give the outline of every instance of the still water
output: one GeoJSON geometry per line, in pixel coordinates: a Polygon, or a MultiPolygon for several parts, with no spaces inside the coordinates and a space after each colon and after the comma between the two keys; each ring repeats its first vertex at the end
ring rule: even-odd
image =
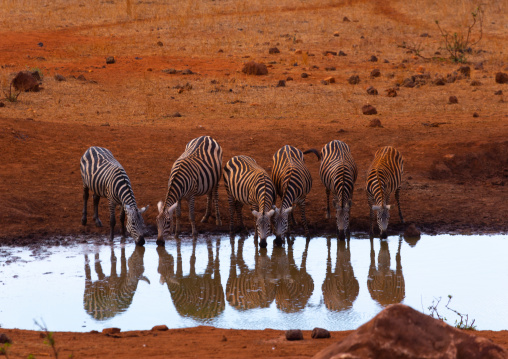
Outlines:
{"type": "Polygon", "coordinates": [[[384,241],[353,237],[349,242],[339,242],[334,238],[314,238],[309,242],[299,237],[280,249],[269,244],[267,250],[257,248],[252,238],[211,237],[197,239],[168,240],[164,249],[151,240],[143,247],[137,247],[132,243],[123,244],[117,241],[110,245],[83,244],[34,250],[26,248],[0,247],[0,328],[39,329],[33,321],[44,322],[50,331],[87,331],[116,326],[124,330],[144,330],[160,324],[173,328],[207,325],[223,328],[250,329],[311,329],[321,327],[331,330],[355,329],[372,318],[387,305],[400,302],[424,312],[441,297],[438,311],[452,326],[459,317],[445,307],[449,295],[453,296],[450,307],[469,316],[479,330],[508,330],[508,259],[508,235],[478,236],[442,235],[424,236],[419,241],[410,243],[399,237],[390,237],[384,241]]]}

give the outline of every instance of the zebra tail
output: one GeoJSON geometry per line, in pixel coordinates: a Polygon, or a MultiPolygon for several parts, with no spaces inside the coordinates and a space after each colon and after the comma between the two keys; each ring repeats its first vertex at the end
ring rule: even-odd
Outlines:
{"type": "Polygon", "coordinates": [[[303,154],[314,153],[317,157],[319,162],[321,160],[321,156],[320,152],[313,148],[312,148],[310,149],[309,149],[303,152],[303,154]]]}

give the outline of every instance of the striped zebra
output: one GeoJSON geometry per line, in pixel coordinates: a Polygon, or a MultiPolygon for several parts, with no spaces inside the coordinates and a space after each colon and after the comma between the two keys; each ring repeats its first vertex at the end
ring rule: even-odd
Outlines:
{"type": "Polygon", "coordinates": [[[267,244],[266,240],[270,231],[270,220],[275,212],[272,208],[275,202],[275,188],[273,183],[266,171],[257,164],[255,160],[247,156],[241,156],[234,157],[228,161],[224,169],[224,180],[226,189],[228,196],[230,220],[230,232],[233,233],[234,229],[234,215],[237,214],[241,227],[243,227],[242,210],[244,204],[249,205],[256,220],[256,227],[254,237],[256,243],[259,235],[261,248],[266,248],[267,244]]]}
{"type": "Polygon", "coordinates": [[[375,253],[373,245],[373,239],[371,239],[370,264],[368,274],[367,286],[372,299],[376,301],[383,306],[402,302],[405,297],[405,281],[402,270],[401,259],[401,248],[402,238],[399,239],[398,250],[396,256],[396,271],[390,269],[390,254],[388,244],[385,240],[380,241],[380,249],[378,255],[378,265],[376,269],[375,260],[375,253]]]}
{"type": "Polygon", "coordinates": [[[99,279],[92,282],[91,271],[88,255],[85,255],[85,287],[83,301],[85,311],[93,318],[97,320],[106,320],[112,318],[118,314],[126,311],[130,307],[140,279],[150,284],[150,281],[143,275],[144,269],[143,257],[144,257],[145,248],[141,246],[136,246],[134,251],[127,262],[124,246],[121,249],[121,255],[120,274],[117,273],[117,259],[112,245],[111,250],[111,272],[110,276],[106,276],[103,272],[98,252],[95,255],[95,271],[99,279]]]}
{"type": "Polygon", "coordinates": [[[274,233],[278,242],[282,242],[282,237],[288,233],[288,215],[294,225],[295,222],[293,212],[294,205],[300,205],[301,217],[307,238],[309,234],[307,221],[305,213],[305,200],[312,187],[312,180],[311,175],[304,162],[304,157],[302,151],[290,145],[285,145],[274,154],[271,178],[275,186],[277,194],[281,199],[281,209],[275,208],[275,212],[272,219],[274,233]]]}
{"type": "Polygon", "coordinates": [[[120,219],[122,230],[122,236],[125,236],[126,229],[131,235],[137,245],[143,245],[145,242],[144,237],[145,231],[145,227],[142,214],[149,206],[138,209],[129,178],[121,164],[117,161],[108,149],[99,147],[90,147],[83,155],[80,162],[80,169],[83,182],[83,198],[84,202],[82,220],[82,225],[86,225],[87,221],[87,203],[89,196],[89,190],[93,191],[94,219],[97,227],[103,226],[98,215],[98,208],[100,197],[104,197],[108,199],[110,212],[110,237],[112,241],[114,237],[114,227],[116,223],[115,216],[115,209],[117,205],[121,205],[120,219]],[[127,214],[127,224],[125,227],[125,217],[127,214]]]}
{"type": "Polygon", "coordinates": [[[375,152],[375,157],[367,172],[367,179],[366,186],[368,202],[370,210],[370,234],[373,235],[374,231],[374,211],[377,211],[377,221],[380,232],[381,239],[387,238],[387,228],[389,220],[389,212],[390,208],[389,201],[391,193],[394,192],[398,207],[400,220],[403,224],[404,221],[400,206],[400,194],[401,182],[403,171],[403,159],[399,151],[389,145],[375,152]]]}
{"type": "MultiPolygon", "coordinates": [[[[333,205],[336,210],[336,221],[340,240],[344,240],[349,233],[349,220],[352,203],[354,187],[357,177],[358,170],[349,147],[346,143],[337,140],[333,140],[328,143],[322,148],[321,153],[320,177],[326,191],[326,208],[327,206],[326,218],[330,218],[330,192],[333,196],[333,205]]],[[[317,150],[311,149],[303,153],[314,152],[317,154],[317,150]]]]}
{"type": "Polygon", "coordinates": [[[180,231],[181,200],[186,199],[189,204],[189,215],[192,228],[192,234],[195,238],[197,234],[195,223],[194,204],[196,196],[207,195],[207,201],[206,212],[200,222],[207,222],[211,214],[212,198],[215,205],[216,215],[216,224],[221,225],[218,200],[218,184],[221,176],[222,158],[222,150],[219,144],[209,136],[202,136],[192,140],[187,144],[184,152],[174,163],[169,177],[167,194],[165,200],[158,203],[159,214],[157,218],[158,235],[157,240],[158,245],[164,245],[164,239],[170,232],[172,228],[173,213],[176,213],[176,224],[175,233],[177,237],[180,231]]]}

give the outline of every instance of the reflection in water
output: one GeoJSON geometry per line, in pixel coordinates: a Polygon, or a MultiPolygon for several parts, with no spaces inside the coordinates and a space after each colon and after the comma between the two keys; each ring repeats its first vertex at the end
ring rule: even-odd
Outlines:
{"type": "Polygon", "coordinates": [[[327,246],[328,252],[326,272],[326,276],[322,286],[324,302],[328,310],[341,311],[351,308],[359,293],[359,283],[354,275],[354,271],[351,262],[350,241],[341,240],[337,241],[337,254],[335,267],[335,271],[332,273],[331,254],[331,238],[327,238],[327,246]]]}
{"type": "Polygon", "coordinates": [[[160,284],[166,283],[170,292],[175,308],[181,316],[194,318],[199,320],[217,317],[225,308],[224,292],[222,287],[219,266],[220,262],[219,259],[220,239],[217,239],[216,248],[216,258],[214,258],[211,240],[207,238],[208,261],[204,275],[197,275],[195,267],[196,259],[196,240],[193,241],[192,253],[190,259],[190,272],[188,276],[183,276],[181,249],[181,240],[177,238],[177,265],[175,274],[173,256],[169,254],[163,246],[158,246],[157,251],[159,258],[159,264],[158,271],[161,275],[160,284]]]}
{"type": "Polygon", "coordinates": [[[143,259],[145,248],[141,246],[136,246],[134,251],[128,261],[128,270],[124,246],[121,249],[121,271],[119,277],[116,269],[117,261],[112,244],[111,246],[111,272],[110,276],[105,276],[102,269],[99,257],[99,253],[95,253],[95,271],[98,277],[98,281],[92,281],[91,276],[91,272],[88,255],[85,255],[85,276],[84,307],[87,313],[93,318],[97,320],[104,320],[112,318],[119,313],[126,311],[131,304],[140,279],[150,283],[148,279],[143,276],[144,268],[143,259]]]}
{"type": "Polygon", "coordinates": [[[396,271],[390,270],[390,255],[388,246],[388,242],[384,240],[380,240],[380,250],[378,256],[378,268],[376,268],[375,261],[375,253],[373,243],[373,239],[371,238],[370,264],[367,283],[368,289],[370,294],[373,299],[383,306],[396,303],[400,303],[405,297],[405,283],[402,269],[400,252],[401,248],[402,238],[399,239],[398,250],[396,256],[396,271]]]}

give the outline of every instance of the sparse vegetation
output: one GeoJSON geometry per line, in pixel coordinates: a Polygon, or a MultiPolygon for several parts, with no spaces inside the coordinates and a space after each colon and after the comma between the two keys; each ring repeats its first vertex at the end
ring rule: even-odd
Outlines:
{"type": "Polygon", "coordinates": [[[455,32],[452,33],[442,28],[437,19],[435,22],[445,42],[445,48],[448,52],[453,62],[458,62],[462,63],[466,62],[466,53],[472,52],[472,47],[481,41],[483,33],[483,25],[484,11],[480,4],[471,14],[472,18],[471,24],[467,25],[467,33],[455,32]],[[479,26],[478,33],[478,38],[475,42],[473,39],[473,32],[477,24],[479,26]]]}
{"type": "Polygon", "coordinates": [[[10,343],[5,343],[0,345],[0,355],[4,355],[7,359],[8,357],[9,359],[8,350],[11,345],[10,343]]]}
{"type": "Polygon", "coordinates": [[[55,359],[57,359],[59,350],[56,348],[56,344],[55,339],[53,335],[53,332],[48,331],[46,324],[45,324],[43,320],[41,325],[37,320],[34,320],[34,323],[39,327],[42,332],[44,332],[45,336],[44,344],[46,344],[52,348],[55,359]]]}
{"type": "MultiPolygon", "coordinates": [[[[457,328],[467,330],[476,330],[475,320],[473,318],[472,322],[469,322],[469,318],[468,314],[463,314],[454,309],[449,307],[452,297],[452,295],[448,295],[448,301],[445,307],[456,314],[460,317],[460,321],[456,319],[454,326],[457,328]]],[[[438,311],[438,307],[441,301],[441,297],[433,300],[431,305],[427,308],[430,312],[429,315],[433,318],[446,322],[447,318],[440,315],[438,311]]]]}
{"type": "Polygon", "coordinates": [[[3,92],[5,96],[5,99],[10,102],[17,102],[18,100],[19,95],[21,94],[21,90],[15,91],[17,90],[13,90],[13,87],[12,82],[9,86],[9,90],[7,92],[4,88],[3,92]]]}

